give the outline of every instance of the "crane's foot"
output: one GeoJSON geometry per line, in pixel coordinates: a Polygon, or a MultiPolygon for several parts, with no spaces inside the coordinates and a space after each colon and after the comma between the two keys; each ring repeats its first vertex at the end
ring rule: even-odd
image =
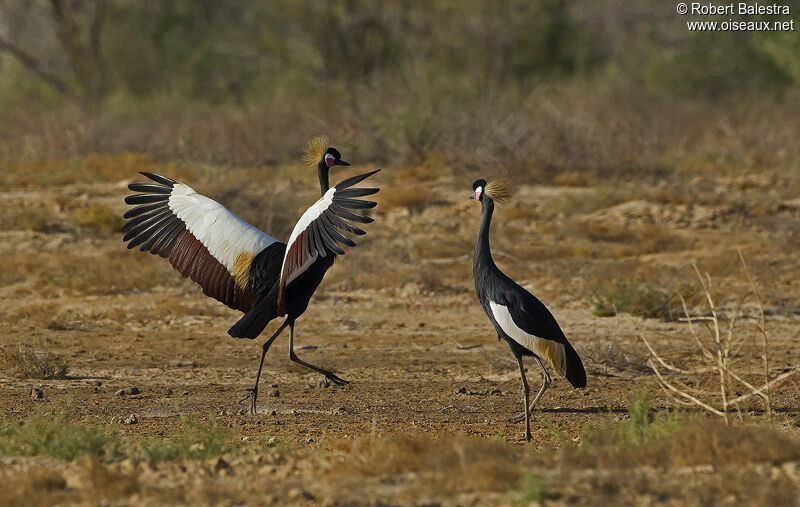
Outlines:
{"type": "Polygon", "coordinates": [[[343,385],[348,385],[350,382],[339,377],[329,372],[325,374],[325,378],[329,380],[335,384],[340,386],[343,385]]]}
{"type": "Polygon", "coordinates": [[[247,391],[249,391],[247,395],[240,399],[238,403],[240,404],[244,402],[249,399],[250,401],[250,409],[249,411],[250,415],[257,415],[257,402],[258,388],[248,388],[247,391]]]}
{"type": "Polygon", "coordinates": [[[519,413],[519,414],[512,416],[506,418],[506,421],[510,423],[518,423],[524,421],[525,417],[525,413],[519,413]]]}

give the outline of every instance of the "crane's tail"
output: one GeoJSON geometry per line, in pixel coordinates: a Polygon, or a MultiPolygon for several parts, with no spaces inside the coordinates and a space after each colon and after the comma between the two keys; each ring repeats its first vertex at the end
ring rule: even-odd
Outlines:
{"type": "Polygon", "coordinates": [[[272,290],[235,323],[228,331],[229,335],[236,338],[242,338],[255,339],[262,333],[271,320],[278,317],[277,306],[277,299],[278,287],[276,283],[272,290]]]}
{"type": "Polygon", "coordinates": [[[566,378],[574,388],[585,388],[587,380],[585,370],[581,360],[579,356],[572,346],[567,341],[564,345],[566,360],[566,371],[564,375],[566,378]]]}

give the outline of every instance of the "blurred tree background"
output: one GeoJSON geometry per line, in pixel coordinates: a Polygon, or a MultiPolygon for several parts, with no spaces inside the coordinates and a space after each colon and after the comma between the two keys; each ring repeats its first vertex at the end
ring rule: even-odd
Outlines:
{"type": "Polygon", "coordinates": [[[685,169],[741,170],[796,167],[800,158],[800,38],[796,32],[690,32],[672,2],[656,1],[467,0],[397,1],[313,0],[256,1],[248,0],[0,0],[0,160],[69,158],[95,152],[133,151],[235,167],[295,161],[307,136],[327,132],[354,161],[401,165],[435,155],[458,165],[524,170],[542,182],[563,170],[590,172],[597,175],[650,174],[685,169]]]}

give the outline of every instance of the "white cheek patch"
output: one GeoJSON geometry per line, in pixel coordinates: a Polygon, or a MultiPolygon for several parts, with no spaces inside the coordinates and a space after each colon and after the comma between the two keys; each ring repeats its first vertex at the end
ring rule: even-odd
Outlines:
{"type": "Polygon", "coordinates": [[[479,186],[479,187],[476,188],[475,192],[475,196],[476,200],[480,200],[483,192],[483,188],[479,186]]]}
{"type": "Polygon", "coordinates": [[[334,156],[329,153],[325,155],[324,159],[326,163],[327,167],[329,167],[329,168],[333,166],[335,162],[334,156]]]}

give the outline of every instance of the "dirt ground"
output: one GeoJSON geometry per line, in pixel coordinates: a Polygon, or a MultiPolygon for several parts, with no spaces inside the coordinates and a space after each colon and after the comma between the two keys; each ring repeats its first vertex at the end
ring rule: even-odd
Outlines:
{"type": "MultiPolygon", "coordinates": [[[[452,170],[434,178],[423,168],[379,173],[380,203],[364,240],[333,268],[296,327],[297,355],[352,382],[346,387],[326,386],[320,376],[288,361],[288,335],[276,341],[265,362],[258,415],[249,415],[240,400],[254,379],[262,342],[229,338],[225,331],[239,317],[172,271],[165,260],[124,248],[112,218],[94,218],[99,208],[121,216],[128,177],[117,175],[99,183],[32,184],[0,186],[0,252],[4,266],[0,281],[0,340],[29,343],[66,360],[70,372],[64,380],[20,379],[10,371],[0,373],[0,408],[9,422],[21,421],[39,407],[67,410],[76,421],[105,425],[134,414],[139,423],[114,425],[124,439],[171,435],[183,417],[212,418],[231,430],[236,447],[253,451],[215,459],[103,465],[88,458],[72,463],[37,457],[0,457],[0,477],[18,479],[2,503],[167,504],[405,504],[490,505],[513,503],[521,469],[536,472],[556,494],[551,503],[732,504],[766,498],[797,503],[800,481],[797,462],[698,467],[580,469],[543,466],[537,454],[580,442],[582,432],[626,419],[629,394],[644,387],[652,390],[656,412],[673,406],[645,361],[649,355],[638,335],[644,332],[661,352],[685,364],[692,364],[692,344],[687,323],[622,314],[619,318],[594,316],[592,297],[615,279],[648,282],[671,294],[682,285],[697,285],[690,262],[709,272],[723,309],[729,313],[747,286],[735,249],[740,246],[764,293],[773,376],[798,363],[800,355],[800,261],[800,204],[791,194],[800,187],[789,175],[711,177],[686,174],[661,186],[589,181],[550,186],[520,185],[512,205],[497,211],[492,239],[498,265],[546,303],[585,362],[588,388],[574,391],[564,379],[555,379],[534,417],[532,444],[522,444],[523,425],[505,420],[522,409],[520,374],[506,345],[498,342],[473,293],[470,254],[480,215],[475,203],[467,200],[473,178],[452,170]],[[405,463],[390,446],[374,456],[363,450],[405,441],[432,465],[405,463]],[[508,478],[498,465],[488,476],[473,467],[507,452],[508,478]],[[726,492],[723,483],[740,481],[756,484],[745,492],[726,492]],[[462,461],[435,461],[456,449],[462,461]],[[138,387],[139,395],[114,395],[125,387],[138,387]],[[431,446],[437,453],[427,454],[413,445],[431,446]],[[43,391],[40,399],[31,398],[32,387],[43,391]],[[565,435],[568,443],[558,443],[553,434],[565,435]],[[371,473],[363,467],[388,467],[371,473]]],[[[301,209],[313,200],[313,174],[293,173],[288,183],[243,188],[235,175],[201,176],[187,182],[278,237],[286,236],[301,209]]],[[[795,379],[773,393],[776,424],[795,437],[800,426],[800,394],[795,379]]],[[[753,376],[759,371],[758,333],[743,323],[742,367],[753,376]]],[[[753,423],[764,419],[764,405],[753,401],[743,416],[753,423]]],[[[535,365],[528,365],[528,378],[537,390],[541,377],[535,365]]]]}

